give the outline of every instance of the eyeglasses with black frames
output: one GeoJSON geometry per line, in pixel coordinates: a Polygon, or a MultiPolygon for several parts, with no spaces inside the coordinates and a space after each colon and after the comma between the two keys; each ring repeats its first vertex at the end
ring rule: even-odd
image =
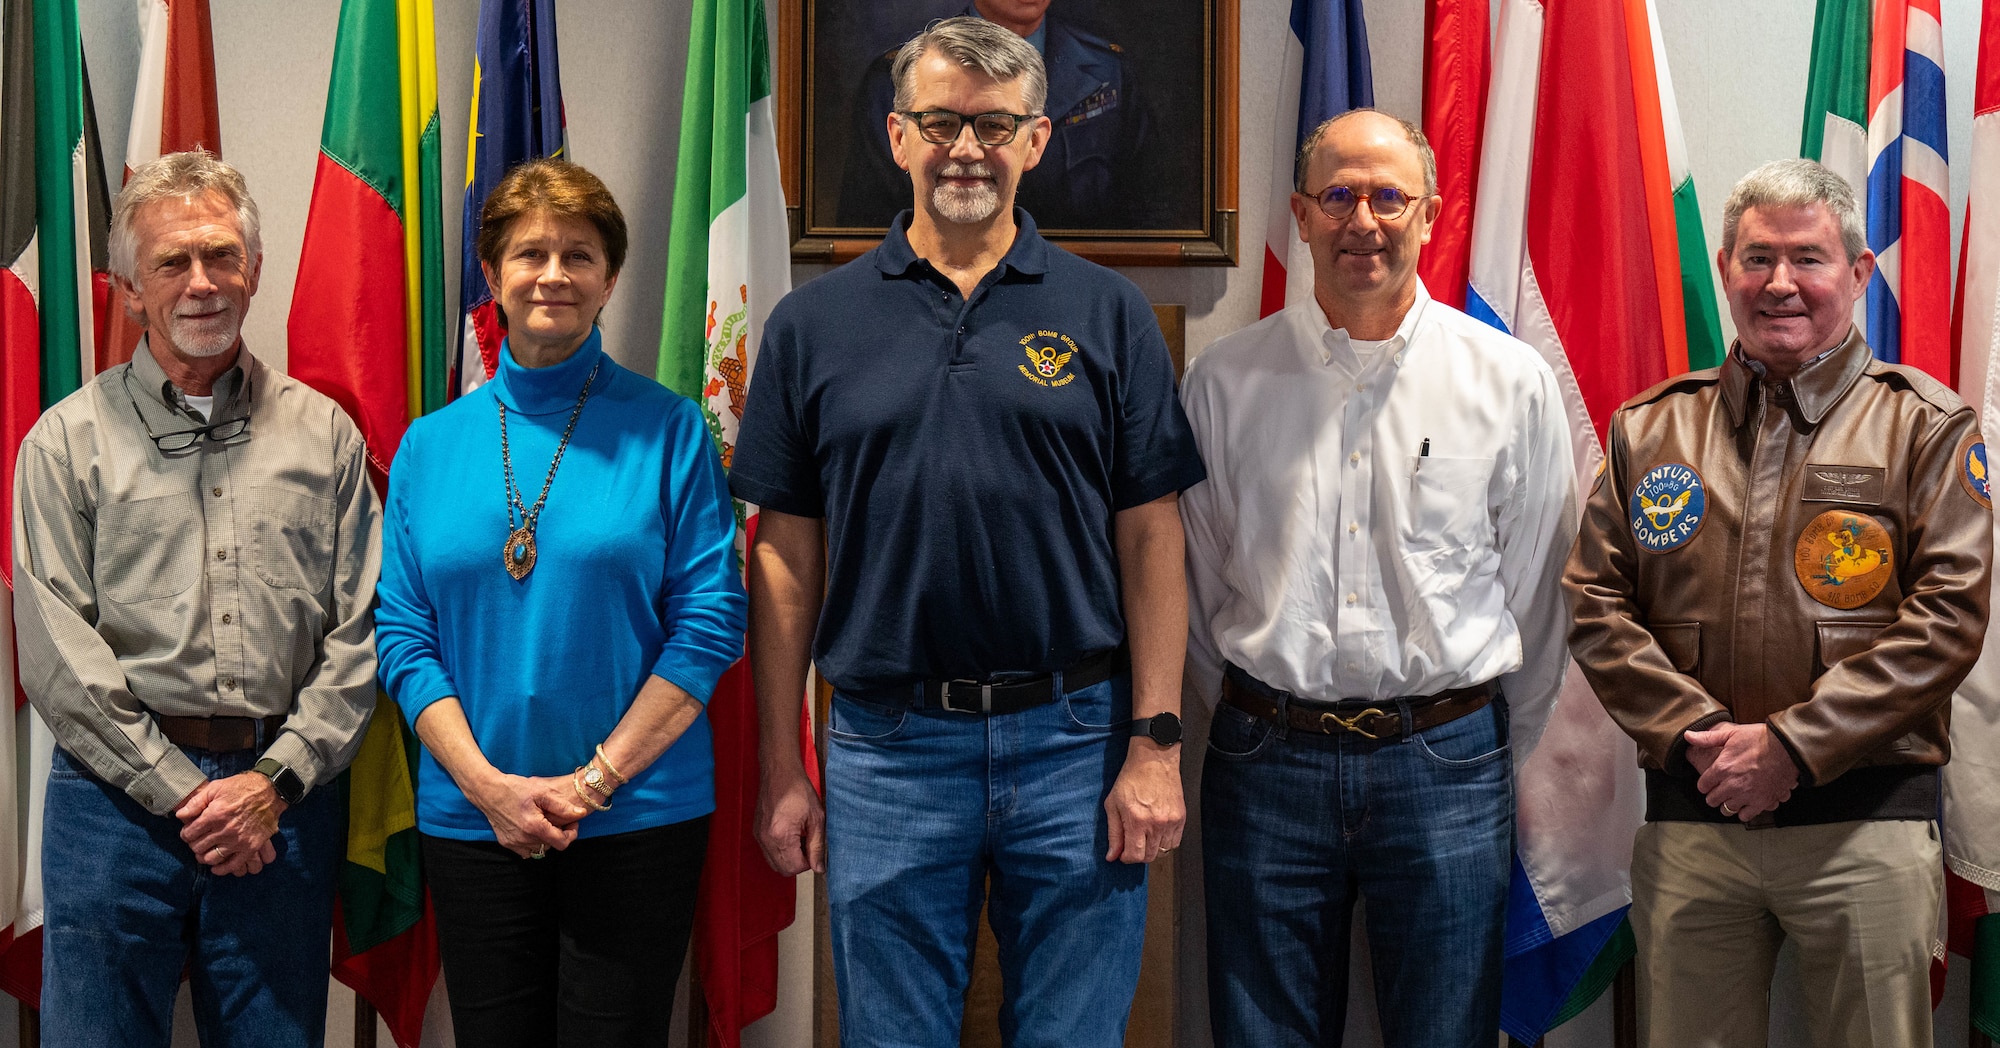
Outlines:
{"type": "Polygon", "coordinates": [[[1369,193],[1361,193],[1349,186],[1332,184],[1314,196],[1320,211],[1335,221],[1344,221],[1351,217],[1361,202],[1366,201],[1372,215],[1379,221],[1393,221],[1405,213],[1416,198],[1400,188],[1389,186],[1379,188],[1369,193]]]}
{"type": "Polygon", "coordinates": [[[1033,120],[1038,114],[1016,114],[1004,112],[990,112],[973,115],[962,114],[948,110],[900,111],[896,114],[916,123],[921,138],[934,144],[949,145],[956,142],[964,125],[971,123],[976,140],[984,146],[995,147],[1007,145],[1017,136],[1020,125],[1033,120]]]}
{"type": "MultiPolygon", "coordinates": [[[[187,450],[204,437],[219,443],[234,439],[247,431],[249,419],[247,415],[196,428],[160,434],[154,432],[137,404],[129,385],[130,371],[129,365],[121,381],[137,415],[149,437],[162,452],[177,452],[187,450]]],[[[246,376],[246,385],[243,400],[247,404],[249,393],[246,376]]]]}

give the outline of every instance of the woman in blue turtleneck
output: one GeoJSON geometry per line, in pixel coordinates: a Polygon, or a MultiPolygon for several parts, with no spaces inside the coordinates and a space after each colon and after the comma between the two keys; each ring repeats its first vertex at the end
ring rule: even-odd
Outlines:
{"type": "Polygon", "coordinates": [[[628,242],[623,216],[599,179],[568,161],[539,160],[512,170],[488,196],[476,250],[509,332],[492,382],[410,426],[391,471],[377,627],[381,679],[424,744],[417,780],[418,820],[457,1036],[462,1044],[615,1046],[666,1043],[678,970],[689,939],[713,796],[710,730],[702,709],[720,675],[742,652],[746,605],[734,551],[735,518],[706,422],[698,406],[621,367],[604,352],[594,320],[612,293],[628,242]]]}

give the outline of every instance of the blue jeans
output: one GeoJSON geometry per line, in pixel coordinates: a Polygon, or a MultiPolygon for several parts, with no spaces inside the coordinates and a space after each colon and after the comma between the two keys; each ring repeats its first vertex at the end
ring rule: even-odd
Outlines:
{"type": "Polygon", "coordinates": [[[1504,700],[1493,705],[1427,731],[1379,743],[1349,732],[1331,736],[1287,730],[1226,705],[1217,707],[1204,767],[1202,802],[1211,1020],[1217,1048],[1282,1048],[1340,1045],[1346,1017],[1352,909],[1363,899],[1385,1048],[1492,1048],[1498,1030],[1504,918],[1513,843],[1513,792],[1504,700]]]}
{"type": "MultiPolygon", "coordinates": [[[[281,816],[274,862],[255,875],[216,877],[207,872],[181,840],[179,819],[153,815],[120,790],[101,781],[59,747],[54,753],[46,800],[43,869],[46,893],[41,1042],[47,1048],[165,1047],[170,1045],[175,997],[185,968],[191,983],[196,1023],[203,1048],[319,1048],[324,1040],[334,880],[343,825],[337,790],[318,788],[281,816]]],[[[182,748],[212,780],[252,769],[260,749],[224,754],[182,748]]]]}
{"type": "Polygon", "coordinates": [[[1146,907],[1145,866],[1104,861],[1109,836],[1103,802],[1123,763],[1129,739],[1130,680],[1123,674],[1043,706],[991,717],[887,707],[836,692],[827,733],[826,786],[829,915],[843,1044],[859,1048],[931,1048],[958,1043],[978,917],[990,881],[989,921],[998,942],[1004,994],[999,1017],[1003,1042],[1015,1048],[1115,1048],[1121,1044],[1138,978],[1146,907]]]}

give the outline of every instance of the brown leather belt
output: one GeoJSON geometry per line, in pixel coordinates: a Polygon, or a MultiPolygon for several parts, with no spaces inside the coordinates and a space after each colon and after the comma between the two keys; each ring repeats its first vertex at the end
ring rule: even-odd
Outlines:
{"type": "Polygon", "coordinates": [[[258,745],[258,725],[262,725],[264,739],[268,742],[281,730],[286,719],[283,714],[260,718],[228,716],[204,717],[162,715],[156,718],[162,734],[175,745],[222,753],[251,749],[258,745]]]}
{"type": "MultiPolygon", "coordinates": [[[[1374,703],[1347,702],[1334,704],[1287,695],[1282,709],[1288,714],[1284,722],[1291,730],[1331,735],[1351,732],[1376,741],[1398,738],[1404,734],[1404,719],[1398,707],[1400,703],[1410,706],[1409,729],[1417,733],[1455,720],[1488,706],[1493,696],[1489,683],[1471,687],[1447,690],[1432,696],[1411,697],[1374,703]]],[[[1281,705],[1276,699],[1238,682],[1232,675],[1226,675],[1222,687],[1222,701],[1250,715],[1270,722],[1279,722],[1281,705]]]]}

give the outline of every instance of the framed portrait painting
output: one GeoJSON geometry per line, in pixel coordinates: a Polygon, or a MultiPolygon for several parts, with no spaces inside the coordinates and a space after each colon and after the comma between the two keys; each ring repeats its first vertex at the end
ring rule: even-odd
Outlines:
{"type": "Polygon", "coordinates": [[[780,148],[796,262],[842,262],[878,243],[895,213],[911,206],[911,180],[890,155],[887,126],[893,93],[891,67],[897,48],[935,19],[980,14],[1022,32],[1042,54],[1049,78],[1050,142],[1039,165],[1024,174],[1016,198],[1044,235],[1085,257],[1110,265],[1234,265],[1237,252],[1237,0],[870,0],[780,0],[777,83],[780,148]]]}

